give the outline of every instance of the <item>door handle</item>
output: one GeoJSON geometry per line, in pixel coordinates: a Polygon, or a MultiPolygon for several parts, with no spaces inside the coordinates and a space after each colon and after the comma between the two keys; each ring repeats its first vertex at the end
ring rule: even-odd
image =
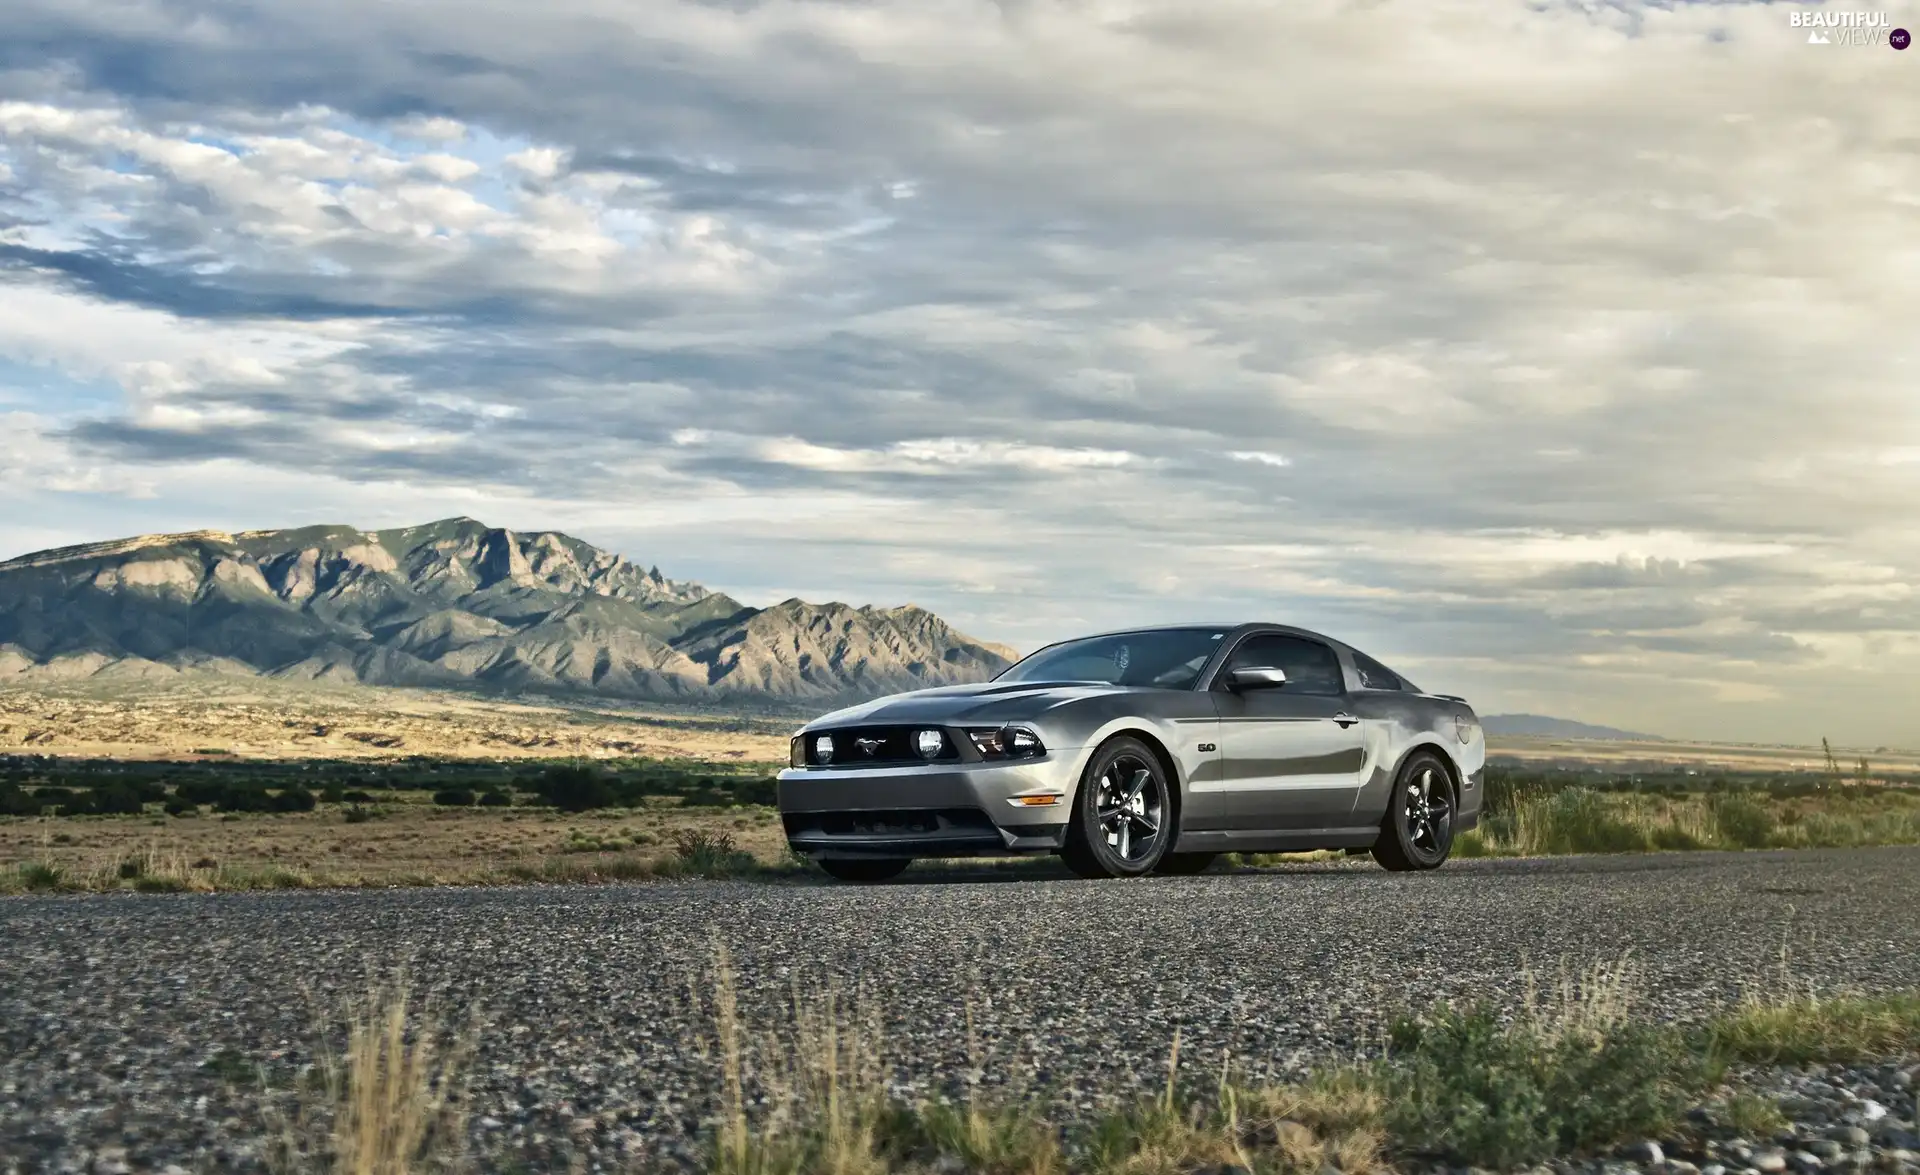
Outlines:
{"type": "Polygon", "coordinates": [[[1332,720],[1342,727],[1343,729],[1351,726],[1359,721],[1357,717],[1348,713],[1343,712],[1333,716],[1332,720]]]}

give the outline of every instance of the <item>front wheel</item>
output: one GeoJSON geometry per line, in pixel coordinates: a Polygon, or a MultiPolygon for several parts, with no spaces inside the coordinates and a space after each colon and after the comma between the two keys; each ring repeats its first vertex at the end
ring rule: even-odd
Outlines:
{"type": "Polygon", "coordinates": [[[841,881],[853,883],[872,884],[892,879],[905,870],[911,862],[907,859],[872,859],[822,858],[817,862],[827,874],[841,881]]]}
{"type": "Polygon", "coordinates": [[[1157,757],[1141,740],[1121,735],[1104,744],[1090,760],[1076,794],[1074,810],[1061,853],[1066,865],[1080,876],[1094,879],[1141,876],[1156,870],[1173,835],[1170,783],[1157,757]]]}
{"type": "Polygon", "coordinates": [[[1436,754],[1430,751],[1419,751],[1408,758],[1394,784],[1385,820],[1371,854],[1388,871],[1417,871],[1434,869],[1446,860],[1451,850],[1453,827],[1452,791],[1447,770],[1436,754]]]}

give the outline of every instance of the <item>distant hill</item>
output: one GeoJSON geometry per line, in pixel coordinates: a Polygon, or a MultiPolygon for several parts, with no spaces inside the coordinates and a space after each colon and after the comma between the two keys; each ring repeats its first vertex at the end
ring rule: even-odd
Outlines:
{"type": "Polygon", "coordinates": [[[1502,714],[1482,717],[1482,727],[1488,735],[1561,738],[1606,739],[1640,741],[1666,741],[1660,737],[1565,719],[1529,714],[1502,714]]]}
{"type": "Polygon", "coordinates": [[[762,610],[555,532],[520,533],[458,518],[412,527],[368,532],[347,526],[146,536],[42,552],[0,563],[0,680],[169,677],[183,673],[250,675],[404,686],[458,686],[536,692],[581,690],[621,697],[696,700],[746,695],[787,701],[851,697],[986,679],[1011,662],[1013,651],[970,638],[918,607],[878,608],[791,600],[762,610]]]}

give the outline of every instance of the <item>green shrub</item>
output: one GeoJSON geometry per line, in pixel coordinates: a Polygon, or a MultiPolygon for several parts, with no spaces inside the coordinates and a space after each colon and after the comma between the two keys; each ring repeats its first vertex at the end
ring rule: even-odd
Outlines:
{"type": "Polygon", "coordinates": [[[175,796],[165,801],[164,810],[169,816],[178,817],[185,817],[197,815],[199,810],[197,805],[175,796]]]}
{"type": "Polygon", "coordinates": [[[20,789],[9,787],[0,790],[0,815],[9,816],[38,816],[42,814],[44,806],[40,799],[20,789]]]}
{"type": "Polygon", "coordinates": [[[1502,1025],[1490,1008],[1449,1010],[1423,1022],[1402,1020],[1391,1028],[1387,1073],[1387,1125],[1394,1136],[1419,1142],[1461,1163],[1505,1169],[1636,1138],[1658,1138],[1674,1123],[1707,1078],[1707,1062],[1674,1030],[1625,1022],[1598,1030],[1551,1035],[1530,1025],[1502,1025]]]}
{"type": "Polygon", "coordinates": [[[91,814],[110,815],[137,815],[143,812],[143,801],[141,791],[124,783],[114,783],[93,788],[89,792],[76,794],[75,801],[77,805],[82,796],[86,796],[86,811],[91,814]]]}
{"type": "Polygon", "coordinates": [[[773,806],[777,805],[777,793],[778,781],[774,776],[735,781],[732,788],[733,802],[746,805],[773,806]]]}
{"type": "Polygon", "coordinates": [[[1685,829],[1671,825],[1664,825],[1654,829],[1650,837],[1654,848],[1665,851],[1696,851],[1709,847],[1685,829]]]}
{"type": "Polygon", "coordinates": [[[223,813],[262,812],[273,810],[273,798],[263,789],[242,786],[226,785],[216,792],[213,802],[215,809],[223,813]]]}
{"type": "Polygon", "coordinates": [[[347,807],[343,813],[345,823],[352,824],[364,823],[373,819],[375,812],[370,808],[358,804],[354,804],[347,807]]]}
{"type": "Polygon", "coordinates": [[[1759,848],[1771,843],[1775,824],[1772,816],[1762,804],[1742,796],[1728,793],[1714,796],[1710,807],[1717,835],[1724,843],[1742,848],[1759,848]]]}
{"type": "Polygon", "coordinates": [[[612,806],[615,801],[613,790],[594,769],[583,766],[558,766],[546,770],[535,783],[536,792],[549,804],[563,811],[576,812],[612,806]]]}
{"type": "Polygon", "coordinates": [[[1462,858],[1478,858],[1493,855],[1485,834],[1477,828],[1460,833],[1453,842],[1452,852],[1454,856],[1462,858]]]}
{"type": "Polygon", "coordinates": [[[490,788],[479,796],[479,805],[485,807],[503,807],[511,805],[511,797],[507,793],[496,788],[490,788]]]}
{"type": "Polygon", "coordinates": [[[433,802],[437,805],[451,807],[465,807],[473,805],[475,799],[473,791],[463,787],[450,787],[436,791],[433,795],[433,802]]]}
{"type": "Polygon", "coordinates": [[[59,868],[49,863],[39,862],[24,863],[18,867],[18,876],[23,887],[30,891],[47,891],[57,889],[61,886],[63,875],[59,868]]]}
{"type": "Polygon", "coordinates": [[[320,802],[337,804],[345,801],[346,797],[341,785],[336,782],[327,784],[321,791],[318,797],[320,802]]]}
{"type": "Polygon", "coordinates": [[[174,789],[174,798],[197,805],[219,805],[229,790],[229,785],[222,781],[202,778],[182,780],[174,789]]]}
{"type": "Polygon", "coordinates": [[[272,798],[271,805],[272,810],[286,812],[295,812],[312,811],[316,808],[317,798],[313,793],[304,787],[296,784],[282,790],[272,798]]]}

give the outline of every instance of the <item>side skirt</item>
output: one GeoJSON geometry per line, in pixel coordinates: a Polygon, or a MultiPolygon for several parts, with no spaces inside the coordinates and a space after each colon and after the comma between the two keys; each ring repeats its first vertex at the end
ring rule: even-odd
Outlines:
{"type": "Polygon", "coordinates": [[[1343,848],[1361,848],[1373,845],[1380,836],[1379,826],[1370,826],[1312,829],[1182,831],[1173,848],[1178,852],[1288,852],[1343,848]]]}

